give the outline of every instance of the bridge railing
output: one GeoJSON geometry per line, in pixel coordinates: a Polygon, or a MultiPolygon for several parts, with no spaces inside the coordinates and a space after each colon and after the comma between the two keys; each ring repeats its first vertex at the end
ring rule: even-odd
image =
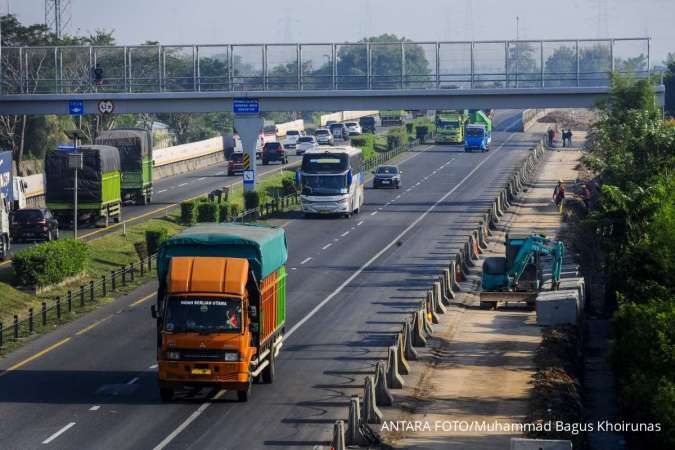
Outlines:
{"type": "Polygon", "coordinates": [[[570,87],[607,86],[612,71],[646,77],[650,75],[650,40],[646,38],[527,41],[344,43],[202,45],[11,47],[3,47],[0,62],[0,88],[2,94],[55,94],[141,92],[221,92],[324,90],[396,90],[570,87]]]}

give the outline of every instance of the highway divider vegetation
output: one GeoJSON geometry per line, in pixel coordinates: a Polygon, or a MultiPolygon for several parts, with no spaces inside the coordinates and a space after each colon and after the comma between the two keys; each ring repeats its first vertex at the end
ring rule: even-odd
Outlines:
{"type": "Polygon", "coordinates": [[[71,240],[57,241],[46,242],[23,249],[14,255],[12,263],[16,276],[16,282],[22,286],[39,288],[62,282],[68,278],[80,275],[85,269],[89,261],[89,248],[85,242],[71,240]]]}
{"type": "Polygon", "coordinates": [[[620,402],[624,418],[635,423],[661,423],[661,433],[629,434],[635,449],[675,448],[675,329],[675,178],[675,127],[663,120],[648,80],[636,80],[614,76],[612,82],[612,95],[599,107],[600,119],[593,127],[589,141],[590,154],[584,159],[585,165],[595,171],[599,187],[599,195],[590,212],[578,225],[577,239],[584,240],[583,250],[590,259],[594,252],[605,258],[599,271],[605,288],[605,304],[609,310],[616,310],[613,319],[614,337],[612,359],[619,383],[620,402]]]}

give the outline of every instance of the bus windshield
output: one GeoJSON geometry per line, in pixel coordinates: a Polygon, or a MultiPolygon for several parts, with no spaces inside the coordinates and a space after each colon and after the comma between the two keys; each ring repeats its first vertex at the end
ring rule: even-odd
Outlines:
{"type": "Polygon", "coordinates": [[[164,325],[165,331],[176,333],[186,332],[209,333],[240,331],[242,324],[242,318],[241,301],[232,299],[209,297],[175,296],[170,296],[167,301],[164,325]]]}
{"type": "Polygon", "coordinates": [[[324,153],[320,154],[305,154],[302,161],[302,171],[306,173],[331,173],[335,174],[340,173],[344,173],[348,168],[348,155],[344,154],[339,154],[324,153]]]}
{"type": "Polygon", "coordinates": [[[305,195],[340,195],[348,193],[347,179],[346,175],[302,175],[302,193],[305,195]]]}

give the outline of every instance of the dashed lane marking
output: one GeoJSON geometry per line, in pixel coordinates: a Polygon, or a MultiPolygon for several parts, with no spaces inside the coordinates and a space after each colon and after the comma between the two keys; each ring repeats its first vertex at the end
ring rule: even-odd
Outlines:
{"type": "Polygon", "coordinates": [[[57,438],[62,434],[66,432],[69,429],[73,427],[76,423],[75,422],[71,422],[65,426],[49,437],[42,442],[42,444],[48,444],[57,438]]]}
{"type": "Polygon", "coordinates": [[[101,406],[99,405],[95,405],[91,407],[90,406],[89,411],[95,411],[99,410],[101,406]]]}
{"type": "Polygon", "coordinates": [[[305,258],[300,264],[303,265],[310,261],[312,258],[313,257],[309,257],[305,258]]]}
{"type": "Polygon", "coordinates": [[[330,243],[326,245],[321,248],[322,250],[326,250],[328,248],[332,246],[332,243],[330,243]]]}

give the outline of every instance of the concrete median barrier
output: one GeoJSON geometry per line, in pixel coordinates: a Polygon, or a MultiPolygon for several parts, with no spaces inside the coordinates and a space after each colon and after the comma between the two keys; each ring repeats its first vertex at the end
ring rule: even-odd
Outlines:
{"type": "Polygon", "coordinates": [[[435,304],[433,298],[432,292],[428,290],[426,300],[426,310],[430,317],[431,323],[435,324],[439,324],[439,319],[437,315],[435,304]]]}
{"type": "Polygon", "coordinates": [[[399,374],[404,375],[408,375],[410,372],[410,366],[405,356],[405,344],[403,334],[399,333],[397,336],[396,345],[396,355],[398,364],[397,368],[399,374]]]}
{"type": "Polygon", "coordinates": [[[390,346],[388,352],[388,357],[387,361],[386,374],[387,386],[391,389],[402,389],[404,384],[404,380],[399,373],[398,369],[399,365],[397,354],[397,346],[390,346]]]}
{"type": "Polygon", "coordinates": [[[424,329],[423,319],[422,315],[425,313],[419,311],[415,311],[412,316],[413,324],[411,336],[412,336],[412,345],[415,347],[425,347],[427,343],[426,333],[424,329]]]}
{"type": "Polygon", "coordinates": [[[366,376],[364,390],[363,420],[367,424],[379,424],[383,423],[383,415],[376,403],[375,386],[374,381],[372,376],[366,376]]]}
{"type": "Polygon", "coordinates": [[[348,446],[364,446],[369,444],[369,441],[364,434],[361,428],[362,418],[361,420],[360,401],[359,396],[355,395],[350,398],[348,425],[347,423],[346,442],[348,446]]]}
{"type": "Polygon", "coordinates": [[[431,336],[433,332],[431,322],[431,317],[432,315],[429,309],[429,304],[423,301],[421,304],[420,313],[422,320],[423,329],[427,336],[431,336]]]}
{"type": "Polygon", "coordinates": [[[449,306],[455,298],[455,294],[452,288],[452,273],[450,268],[444,269],[442,274],[443,288],[443,301],[446,306],[449,306]]]}
{"type": "Polygon", "coordinates": [[[419,359],[418,352],[414,349],[413,345],[412,328],[409,322],[404,322],[402,335],[404,340],[404,355],[407,360],[411,361],[415,361],[419,359]]]}
{"type": "Polygon", "coordinates": [[[461,289],[459,284],[461,273],[457,263],[457,255],[455,259],[450,262],[450,268],[449,268],[451,275],[451,281],[450,286],[453,291],[460,291],[461,289]]]}
{"type": "Polygon", "coordinates": [[[346,438],[344,424],[343,420],[339,420],[334,423],[333,430],[333,437],[331,443],[331,450],[346,450],[346,438]]]}
{"type": "Polygon", "coordinates": [[[440,281],[434,281],[432,287],[432,294],[435,310],[439,314],[446,314],[446,309],[441,299],[442,298],[442,294],[440,281]]]}
{"type": "Polygon", "coordinates": [[[381,406],[393,406],[393,396],[390,391],[387,381],[387,377],[385,363],[379,360],[376,364],[375,378],[374,383],[376,403],[381,406]]]}

